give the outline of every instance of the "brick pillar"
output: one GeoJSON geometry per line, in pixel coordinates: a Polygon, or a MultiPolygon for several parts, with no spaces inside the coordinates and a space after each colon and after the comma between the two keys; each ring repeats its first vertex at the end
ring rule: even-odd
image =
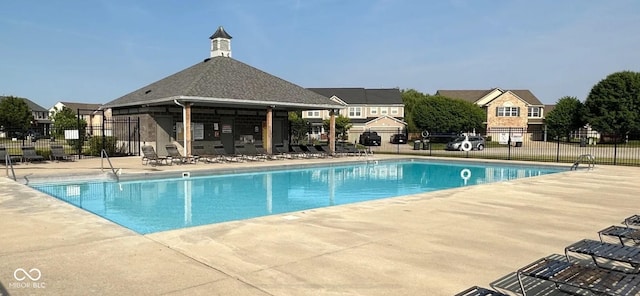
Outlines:
{"type": "Polygon", "coordinates": [[[183,104],[185,105],[183,112],[185,112],[184,120],[185,120],[184,124],[185,128],[185,133],[184,138],[185,136],[184,147],[184,156],[188,156],[191,155],[191,145],[192,141],[191,128],[191,103],[187,102],[183,104]]]}
{"type": "Polygon", "coordinates": [[[266,139],[265,143],[263,143],[263,145],[267,153],[268,154],[272,154],[272,141],[273,119],[273,108],[274,107],[271,106],[267,107],[266,118],[266,135],[265,139],[266,139]]]}
{"type": "Polygon", "coordinates": [[[335,137],[336,133],[335,124],[335,112],[332,108],[332,110],[330,110],[330,118],[329,137],[329,144],[330,154],[334,156],[335,151],[335,147],[336,141],[335,137]]]}

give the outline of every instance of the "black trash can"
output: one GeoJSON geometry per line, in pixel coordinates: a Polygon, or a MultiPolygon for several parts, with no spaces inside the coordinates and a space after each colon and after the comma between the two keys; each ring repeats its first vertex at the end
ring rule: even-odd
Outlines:
{"type": "Polygon", "coordinates": [[[429,140],[423,140],[423,144],[422,149],[425,150],[429,150],[430,146],[429,140]]]}
{"type": "Polygon", "coordinates": [[[413,150],[420,150],[421,142],[422,141],[417,140],[415,142],[414,140],[414,145],[413,150]]]}
{"type": "Polygon", "coordinates": [[[522,142],[516,142],[515,145],[515,147],[522,147],[522,142]]]}

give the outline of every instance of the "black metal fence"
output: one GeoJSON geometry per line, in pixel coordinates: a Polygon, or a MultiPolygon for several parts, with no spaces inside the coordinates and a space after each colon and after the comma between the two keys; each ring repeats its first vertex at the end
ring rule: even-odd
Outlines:
{"type": "Polygon", "coordinates": [[[27,129],[20,128],[4,127],[0,132],[0,145],[5,147],[9,155],[21,155],[22,146],[34,147],[37,153],[49,160],[51,153],[51,145],[57,145],[62,146],[65,153],[82,157],[100,156],[100,152],[105,149],[109,156],[121,156],[140,155],[140,124],[139,119],[119,119],[117,120],[104,120],[99,124],[90,124],[80,129],[57,129],[55,124],[47,125],[41,125],[27,129]]]}
{"type": "Polygon", "coordinates": [[[378,147],[370,147],[374,151],[386,153],[394,153],[415,154],[446,157],[473,158],[532,161],[573,163],[582,155],[588,154],[594,157],[596,164],[640,166],[640,134],[615,135],[587,134],[574,133],[563,137],[554,137],[544,131],[522,132],[504,131],[494,131],[484,135],[482,144],[472,141],[473,145],[446,146],[448,142],[453,142],[457,135],[443,134],[430,135],[425,138],[414,138],[407,144],[398,144],[384,143],[378,147]],[[470,146],[471,150],[465,151],[470,146]]]}

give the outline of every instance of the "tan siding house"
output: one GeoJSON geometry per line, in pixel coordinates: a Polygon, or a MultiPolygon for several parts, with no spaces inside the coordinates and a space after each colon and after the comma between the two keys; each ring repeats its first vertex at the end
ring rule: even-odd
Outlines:
{"type": "Polygon", "coordinates": [[[506,142],[510,136],[513,142],[525,142],[529,140],[542,140],[542,133],[540,133],[544,128],[544,106],[536,96],[529,90],[503,90],[498,88],[487,90],[438,90],[435,94],[450,98],[460,99],[474,103],[484,108],[487,114],[486,129],[487,136],[491,136],[493,141],[506,142]]]}

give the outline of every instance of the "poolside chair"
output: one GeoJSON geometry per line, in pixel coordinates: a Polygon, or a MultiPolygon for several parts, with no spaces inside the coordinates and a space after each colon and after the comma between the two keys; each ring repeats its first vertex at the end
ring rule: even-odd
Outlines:
{"type": "Polygon", "coordinates": [[[640,292],[640,277],[636,274],[628,274],[596,267],[577,264],[562,260],[547,258],[542,258],[522,268],[517,271],[517,276],[523,296],[528,295],[523,282],[523,277],[529,277],[546,281],[553,283],[557,289],[566,289],[571,286],[573,290],[580,289],[587,290],[597,295],[638,295],[640,292]]]}
{"type": "Polygon", "coordinates": [[[0,146],[0,162],[1,162],[6,164],[7,160],[7,158],[13,163],[17,162],[21,160],[21,157],[19,156],[13,156],[9,154],[7,154],[6,147],[4,146],[0,146]]]}
{"type": "Polygon", "coordinates": [[[618,268],[626,264],[625,272],[630,270],[635,273],[640,272],[640,248],[598,241],[596,240],[584,239],[564,248],[567,261],[571,261],[569,254],[572,253],[586,255],[590,256],[595,265],[602,268],[612,269],[616,268],[611,263],[615,263],[618,268]],[[607,263],[609,264],[603,264],[603,261],[607,263]]]}
{"type": "Polygon", "coordinates": [[[245,145],[246,144],[243,144],[239,143],[234,145],[236,158],[237,157],[238,157],[245,160],[253,161],[257,161],[264,160],[256,156],[255,153],[253,156],[247,149],[245,145]]]}
{"type": "Polygon", "coordinates": [[[626,219],[622,222],[628,227],[640,227],[640,215],[632,215],[632,216],[625,218],[626,219]]]}
{"type": "Polygon", "coordinates": [[[23,146],[21,147],[22,151],[22,158],[23,158],[25,162],[42,161],[46,159],[42,156],[37,154],[35,147],[31,146],[23,146]]]}
{"type": "Polygon", "coordinates": [[[280,143],[281,144],[276,144],[275,143],[274,148],[276,152],[278,156],[279,155],[283,158],[289,159],[293,159],[293,155],[286,150],[284,146],[284,144],[280,143]]]}
{"type": "Polygon", "coordinates": [[[221,162],[220,160],[220,156],[216,154],[207,153],[205,148],[204,145],[193,145],[192,148],[193,153],[194,157],[200,160],[204,161],[208,163],[221,162]]]}
{"type": "Polygon", "coordinates": [[[325,153],[318,150],[314,145],[310,144],[309,143],[306,147],[307,150],[310,155],[321,158],[326,158],[328,155],[325,153]]]}
{"type": "Polygon", "coordinates": [[[197,159],[193,157],[191,157],[183,156],[179,151],[176,145],[174,144],[168,144],[164,146],[166,150],[169,158],[171,158],[171,162],[175,162],[179,164],[192,163],[194,164],[197,163],[197,159]]]}
{"type": "Polygon", "coordinates": [[[478,287],[480,286],[475,286],[454,295],[457,296],[507,296],[509,295],[505,294],[492,290],[486,288],[478,287]]]}
{"type": "Polygon", "coordinates": [[[143,165],[151,164],[153,166],[160,164],[171,165],[172,163],[168,161],[168,157],[159,157],[153,147],[154,146],[150,146],[146,145],[141,148],[143,153],[142,162],[143,165]]]}
{"type": "Polygon", "coordinates": [[[224,145],[220,144],[217,144],[213,146],[215,154],[219,156],[219,160],[224,162],[228,161],[235,162],[242,162],[245,160],[234,155],[230,154],[225,151],[224,145]]]}
{"type": "Polygon", "coordinates": [[[603,239],[604,236],[614,237],[618,238],[621,245],[625,245],[631,241],[637,247],[640,243],[640,229],[620,226],[616,226],[614,225],[599,231],[598,234],[601,241],[605,241],[603,239]]]}
{"type": "Polygon", "coordinates": [[[74,160],[72,156],[67,154],[64,150],[64,147],[61,145],[52,145],[50,146],[51,152],[50,159],[56,161],[61,161],[59,160],[68,161],[72,161],[74,160]]]}
{"type": "Polygon", "coordinates": [[[282,156],[275,155],[271,154],[268,154],[264,148],[262,143],[255,143],[252,145],[247,146],[254,149],[257,156],[265,159],[266,160],[273,160],[282,159],[282,156]]]}
{"type": "Polygon", "coordinates": [[[293,151],[293,155],[296,157],[303,158],[310,158],[311,156],[310,154],[303,150],[302,149],[300,146],[301,145],[290,145],[291,150],[293,151]]]}

